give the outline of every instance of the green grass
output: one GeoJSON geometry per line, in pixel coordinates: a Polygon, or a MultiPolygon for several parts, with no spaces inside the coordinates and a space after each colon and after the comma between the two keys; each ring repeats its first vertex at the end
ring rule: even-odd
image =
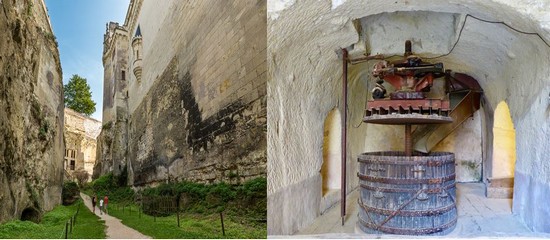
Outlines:
{"type": "Polygon", "coordinates": [[[140,218],[137,206],[132,206],[132,212],[127,208],[123,211],[122,206],[118,207],[116,203],[109,203],[109,214],[122,220],[122,223],[146,235],[156,238],[266,238],[267,234],[267,227],[266,223],[261,224],[253,227],[242,224],[232,220],[228,216],[224,216],[225,236],[222,235],[221,223],[219,214],[203,215],[197,214],[183,213],[180,217],[180,227],[177,226],[177,219],[176,215],[164,217],[157,217],[155,222],[154,217],[142,213],[140,218]]]}
{"type": "MultiPolygon", "coordinates": [[[[81,202],[79,199],[75,204],[68,206],[60,205],[44,215],[41,222],[38,224],[28,221],[23,221],[17,220],[8,222],[4,224],[0,225],[0,238],[30,238],[55,239],[64,238],[65,223],[73,216],[81,202]]],[[[105,238],[105,226],[103,221],[93,214],[82,204],[71,235],[69,232],[68,238],[105,238]]]]}

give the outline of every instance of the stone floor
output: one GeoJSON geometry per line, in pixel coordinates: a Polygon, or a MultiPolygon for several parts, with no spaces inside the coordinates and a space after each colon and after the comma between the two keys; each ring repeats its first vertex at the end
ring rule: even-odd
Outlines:
{"type": "MultiPolygon", "coordinates": [[[[481,237],[516,238],[520,237],[537,238],[550,238],[550,234],[532,232],[519,220],[513,216],[511,211],[512,205],[512,199],[490,199],[485,197],[485,185],[482,183],[459,183],[457,186],[457,207],[459,217],[456,228],[449,234],[443,237],[448,238],[464,238],[481,237]]],[[[340,205],[336,204],[324,214],[317,218],[311,225],[292,236],[269,236],[269,238],[284,238],[288,237],[295,238],[411,238],[411,236],[387,235],[358,234],[355,227],[357,220],[358,207],[357,205],[358,191],[356,190],[348,196],[347,205],[347,214],[344,226],[341,225],[340,210],[340,205]]],[[[434,236],[429,238],[439,238],[434,236]]]]}

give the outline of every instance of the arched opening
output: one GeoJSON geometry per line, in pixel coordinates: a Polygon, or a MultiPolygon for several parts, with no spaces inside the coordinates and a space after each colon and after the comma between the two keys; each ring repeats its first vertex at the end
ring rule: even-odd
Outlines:
{"type": "Polygon", "coordinates": [[[514,174],[516,155],[515,130],[508,106],[505,102],[500,102],[497,106],[494,114],[493,137],[493,171],[492,178],[513,178],[514,174]]]}
{"type": "Polygon", "coordinates": [[[341,187],[341,116],[339,110],[335,108],[329,112],[324,124],[323,153],[323,163],[321,168],[322,184],[322,189],[323,197],[332,191],[338,191],[341,187]]]}
{"type": "Polygon", "coordinates": [[[341,144],[341,115],[338,109],[334,107],[328,114],[325,120],[324,125],[323,148],[323,161],[320,172],[322,179],[322,195],[320,211],[322,213],[339,200],[339,196],[341,185],[341,151],[342,153],[341,144]]]}
{"type": "Polygon", "coordinates": [[[32,207],[27,207],[29,208],[24,209],[21,215],[21,220],[24,221],[31,221],[35,223],[39,223],[41,219],[41,215],[39,211],[32,207]]]}
{"type": "Polygon", "coordinates": [[[489,181],[490,181],[487,193],[487,196],[491,198],[512,198],[513,190],[513,183],[516,158],[516,151],[515,130],[513,122],[511,117],[509,108],[506,102],[502,101],[497,105],[494,113],[493,136],[493,146],[492,171],[489,181]]]}

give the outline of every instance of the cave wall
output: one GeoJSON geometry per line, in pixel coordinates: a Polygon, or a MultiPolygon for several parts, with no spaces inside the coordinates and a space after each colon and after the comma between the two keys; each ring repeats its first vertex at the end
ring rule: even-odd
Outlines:
{"type": "MultiPolygon", "coordinates": [[[[320,1],[315,4],[288,0],[268,2],[268,73],[270,77],[267,85],[269,100],[268,115],[268,234],[291,234],[311,223],[319,213],[321,177],[319,173],[322,162],[323,121],[327,113],[334,107],[340,107],[342,66],[338,53],[339,49],[350,47],[351,56],[359,56],[366,52],[403,55],[403,40],[413,38],[413,51],[424,57],[431,57],[449,52],[458,38],[458,34],[467,14],[495,21],[504,21],[521,30],[540,33],[544,39],[548,39],[550,26],[545,19],[548,14],[548,1],[517,2],[508,0],[436,2],[430,1],[320,1]],[[387,25],[373,27],[372,31],[361,38],[354,20],[391,12],[382,17],[387,25]],[[416,26],[404,29],[391,28],[403,19],[397,11],[424,14],[426,18],[413,22],[416,26]]],[[[477,79],[485,92],[480,112],[461,130],[466,138],[454,136],[452,148],[465,139],[483,138],[473,160],[464,157],[465,161],[475,160],[476,172],[490,178],[490,171],[480,170],[492,162],[492,112],[500,101],[508,102],[516,130],[517,153],[513,212],[535,231],[549,231],[550,226],[543,216],[550,210],[544,202],[550,189],[548,174],[550,165],[544,151],[550,143],[546,138],[548,129],[548,94],[549,90],[548,47],[536,36],[522,35],[502,25],[483,23],[469,17],[459,42],[451,55],[439,58],[450,69],[468,74],[477,79]],[[478,166],[480,155],[485,162],[478,166]]],[[[359,89],[350,88],[350,103],[348,133],[349,137],[347,191],[356,188],[356,155],[362,151],[399,148],[401,140],[402,128],[364,125],[354,128],[359,122],[367,91],[364,73],[350,74],[350,85],[359,89]]]]}
{"type": "Polygon", "coordinates": [[[41,213],[52,209],[61,202],[61,191],[63,179],[63,167],[64,145],[63,135],[64,109],[62,74],[56,40],[53,34],[45,6],[44,1],[0,1],[0,31],[3,35],[0,39],[0,206],[0,223],[13,219],[19,219],[25,209],[33,209],[41,213]]]}

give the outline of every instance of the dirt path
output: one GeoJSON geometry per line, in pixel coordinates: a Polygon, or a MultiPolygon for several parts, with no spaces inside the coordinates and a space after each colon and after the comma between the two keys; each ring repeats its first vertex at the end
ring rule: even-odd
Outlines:
{"type": "MultiPolygon", "coordinates": [[[[106,214],[99,215],[98,209],[96,209],[96,215],[100,217],[101,219],[105,221],[105,225],[107,226],[106,232],[107,238],[112,239],[151,239],[151,237],[145,235],[121,223],[121,220],[106,214]]],[[[88,195],[81,193],[81,196],[87,208],[92,211],[91,199],[88,195]]]]}

